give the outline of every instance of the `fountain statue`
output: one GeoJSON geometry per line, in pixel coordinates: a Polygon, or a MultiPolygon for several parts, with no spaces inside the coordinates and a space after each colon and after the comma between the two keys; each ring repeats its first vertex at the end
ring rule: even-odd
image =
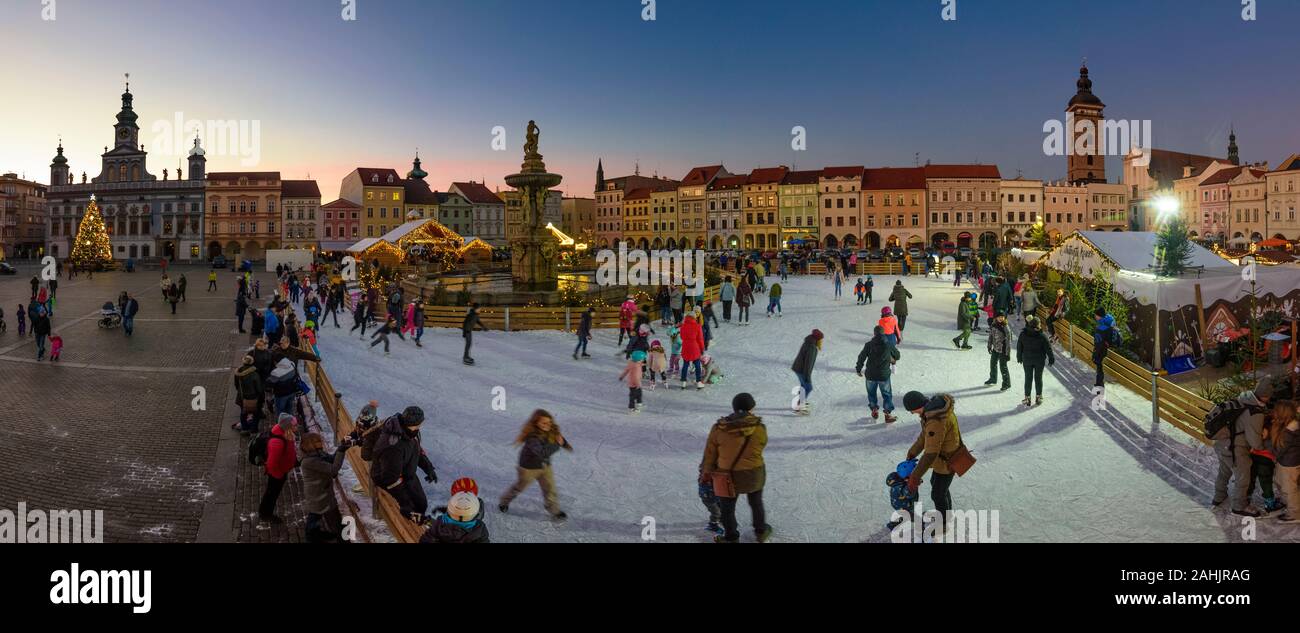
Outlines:
{"type": "Polygon", "coordinates": [[[557,268],[560,255],[559,240],[545,227],[544,210],[550,189],[561,182],[562,175],[548,173],[539,150],[539,129],[534,121],[529,120],[524,147],[524,160],[519,173],[506,176],[505,180],[508,185],[519,191],[521,200],[521,235],[510,242],[512,253],[512,277],[514,290],[523,292],[556,291],[558,287],[557,268]]]}

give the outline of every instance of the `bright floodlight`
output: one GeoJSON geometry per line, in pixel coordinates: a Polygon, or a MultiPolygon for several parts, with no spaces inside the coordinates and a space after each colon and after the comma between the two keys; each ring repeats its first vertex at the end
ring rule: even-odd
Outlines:
{"type": "Polygon", "coordinates": [[[1155,199],[1155,204],[1158,214],[1161,219],[1166,219],[1178,213],[1180,205],[1176,198],[1169,196],[1163,196],[1155,199]]]}

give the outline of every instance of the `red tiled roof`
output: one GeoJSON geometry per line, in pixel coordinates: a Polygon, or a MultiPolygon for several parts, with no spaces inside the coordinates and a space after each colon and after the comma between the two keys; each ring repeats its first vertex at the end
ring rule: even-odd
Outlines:
{"type": "Polygon", "coordinates": [[[959,164],[953,165],[927,165],[922,168],[927,179],[936,178],[983,178],[1002,179],[997,165],[959,164]]]}
{"type": "Polygon", "coordinates": [[[718,173],[725,168],[721,165],[713,165],[693,168],[681,181],[681,186],[695,186],[708,184],[718,173]]]}
{"type": "Polygon", "coordinates": [[[322,205],[321,209],[340,209],[357,210],[361,209],[361,205],[352,202],[344,199],[339,199],[326,204],[322,205]]]}
{"type": "Polygon", "coordinates": [[[251,181],[254,180],[280,180],[280,172],[211,172],[207,174],[207,179],[213,181],[236,181],[241,178],[246,178],[251,181]]]}
{"type": "Polygon", "coordinates": [[[285,180],[281,182],[281,192],[282,198],[321,198],[319,186],[315,180],[285,180]]]}
{"type": "Polygon", "coordinates": [[[1211,176],[1201,183],[1201,186],[1207,186],[1225,184],[1240,173],[1244,167],[1233,167],[1231,168],[1222,169],[1211,176]]]}
{"type": "Polygon", "coordinates": [[[822,170],[821,178],[854,178],[861,179],[865,168],[862,166],[841,166],[839,167],[827,167],[822,170]]]}
{"type": "Polygon", "coordinates": [[[817,184],[822,175],[822,170],[811,170],[807,171],[789,171],[781,183],[784,185],[794,185],[817,184]]]}
{"type": "Polygon", "coordinates": [[[926,174],[924,168],[915,167],[911,168],[877,168],[864,170],[863,189],[877,190],[926,189],[926,174]]]}
{"type": "Polygon", "coordinates": [[[722,177],[714,180],[709,189],[712,191],[738,189],[749,182],[749,175],[741,175],[739,176],[722,177]]]}
{"type": "Polygon", "coordinates": [[[752,171],[749,177],[749,185],[780,184],[788,172],[788,168],[783,166],[772,168],[759,168],[752,171]]]}
{"type": "Polygon", "coordinates": [[[457,188],[462,195],[472,203],[477,204],[505,204],[502,200],[482,183],[472,182],[453,182],[453,186],[457,188]]]}
{"type": "Polygon", "coordinates": [[[395,170],[384,168],[366,168],[362,167],[354,170],[359,174],[362,186],[393,187],[401,187],[403,179],[395,170]]]}
{"type": "Polygon", "coordinates": [[[623,201],[634,200],[650,200],[653,189],[646,187],[644,188],[639,188],[631,191],[624,195],[623,201]]]}

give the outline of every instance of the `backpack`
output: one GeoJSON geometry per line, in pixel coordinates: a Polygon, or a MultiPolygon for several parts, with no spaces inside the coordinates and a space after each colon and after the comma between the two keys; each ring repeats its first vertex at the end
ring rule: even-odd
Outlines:
{"type": "Polygon", "coordinates": [[[249,463],[256,466],[260,466],[265,464],[268,458],[268,454],[269,442],[272,437],[270,429],[260,432],[248,446],[248,459],[249,463]]]}
{"type": "Polygon", "coordinates": [[[1117,327],[1111,327],[1107,332],[1106,336],[1108,347],[1117,347],[1123,344],[1123,338],[1117,327]]]}
{"type": "Polygon", "coordinates": [[[1239,434],[1237,427],[1237,419],[1249,409],[1236,399],[1232,399],[1215,406],[1204,418],[1205,435],[1207,439],[1214,440],[1230,439],[1239,434]]]}

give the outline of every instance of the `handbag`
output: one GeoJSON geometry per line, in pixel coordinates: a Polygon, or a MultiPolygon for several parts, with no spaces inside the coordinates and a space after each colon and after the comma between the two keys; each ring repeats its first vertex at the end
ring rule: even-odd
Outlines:
{"type": "Polygon", "coordinates": [[[714,492],[715,496],[722,498],[735,498],[739,495],[735,486],[733,474],[736,466],[742,457],[751,437],[747,435],[737,455],[730,468],[724,472],[715,472],[711,473],[714,492]]]}
{"type": "Polygon", "coordinates": [[[945,457],[945,460],[951,470],[959,477],[963,477],[976,462],[976,459],[964,443],[959,430],[959,446],[949,455],[945,457]]]}

